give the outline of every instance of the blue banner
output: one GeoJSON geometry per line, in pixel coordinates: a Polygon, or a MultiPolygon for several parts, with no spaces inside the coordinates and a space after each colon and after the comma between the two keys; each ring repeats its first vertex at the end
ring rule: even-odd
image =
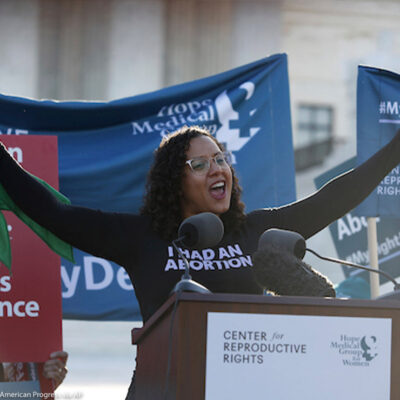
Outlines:
{"type": "MultiPolygon", "coordinates": [[[[142,202],[146,176],[152,161],[152,154],[164,135],[184,125],[198,125],[207,127],[226,148],[233,152],[235,165],[243,190],[243,199],[249,211],[256,208],[278,206],[295,200],[294,168],[287,66],[287,56],[280,54],[213,76],[142,95],[110,102],[71,102],[37,101],[0,95],[0,134],[41,134],[57,135],[59,140],[60,190],[75,204],[109,211],[138,212],[142,202]]],[[[122,268],[108,261],[75,250],[76,266],[62,259],[63,309],[65,318],[104,320],[141,320],[137,302],[129,278],[122,268]]]]}
{"type": "MultiPolygon", "coordinates": [[[[361,164],[375,153],[389,141],[400,127],[400,75],[381,69],[360,66],[358,72],[357,97],[357,165],[361,164]]],[[[400,216],[400,167],[398,166],[389,174],[385,177],[374,191],[357,209],[358,215],[369,216],[400,216]]]]}

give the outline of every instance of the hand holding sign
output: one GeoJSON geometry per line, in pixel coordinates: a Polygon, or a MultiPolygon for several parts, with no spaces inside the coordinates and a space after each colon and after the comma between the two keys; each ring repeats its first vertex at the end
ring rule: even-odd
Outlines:
{"type": "Polygon", "coordinates": [[[43,372],[44,376],[49,379],[52,379],[54,383],[54,389],[58,387],[63,381],[68,371],[66,365],[68,357],[68,353],[64,351],[57,351],[50,354],[50,360],[46,361],[44,365],[43,372]]]}

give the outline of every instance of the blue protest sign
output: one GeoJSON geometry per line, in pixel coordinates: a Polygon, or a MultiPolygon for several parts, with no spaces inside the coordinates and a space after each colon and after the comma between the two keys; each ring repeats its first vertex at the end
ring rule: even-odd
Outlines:
{"type": "MultiPolygon", "coordinates": [[[[59,154],[60,191],[68,197],[73,204],[110,211],[130,212],[137,213],[142,203],[146,176],[152,161],[152,154],[164,135],[184,125],[204,125],[233,153],[235,165],[243,190],[243,199],[249,211],[256,208],[278,206],[295,200],[294,165],[291,129],[287,57],[281,53],[220,74],[150,93],[106,103],[37,101],[0,95],[0,134],[54,134],[58,136],[59,154]]],[[[72,318],[117,320],[140,319],[139,311],[129,279],[123,269],[113,263],[75,250],[76,266],[64,260],[62,264],[63,300],[64,317],[72,318]]]]}
{"type": "MultiPolygon", "coordinates": [[[[358,72],[357,95],[357,164],[359,165],[370,157],[380,148],[387,144],[400,127],[400,75],[381,69],[360,66],[358,72]]],[[[356,210],[358,215],[369,216],[395,216],[400,217],[400,168],[396,167],[391,173],[384,178],[374,191],[356,210]]]]}
{"type": "MultiPolygon", "coordinates": [[[[367,221],[365,217],[359,216],[353,210],[328,226],[339,258],[359,265],[369,266],[369,258],[367,232],[367,221]]],[[[400,258],[400,219],[396,219],[387,217],[382,217],[377,220],[378,247],[377,245],[380,269],[388,273],[395,278],[400,276],[400,272],[398,266],[400,258]]],[[[343,271],[347,279],[339,285],[341,289],[347,297],[358,297],[370,298],[369,279],[369,272],[343,266],[343,271]]],[[[320,175],[314,179],[317,188],[321,187],[331,179],[357,166],[355,156],[320,175]]],[[[380,278],[381,285],[387,282],[386,278],[380,278]]]]}

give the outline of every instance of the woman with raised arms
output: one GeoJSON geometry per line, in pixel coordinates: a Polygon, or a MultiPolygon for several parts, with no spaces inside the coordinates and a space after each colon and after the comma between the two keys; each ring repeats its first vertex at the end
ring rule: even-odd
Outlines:
{"type": "Polygon", "coordinates": [[[59,203],[46,188],[26,173],[7,152],[4,146],[0,146],[0,181],[12,199],[28,216],[63,240],[80,249],[97,256],[114,261],[125,268],[133,283],[144,321],[148,319],[169,296],[171,290],[182,275],[177,254],[172,250],[171,241],[176,238],[179,225],[187,217],[204,212],[213,212],[222,219],[226,231],[218,246],[206,252],[194,252],[191,272],[193,279],[214,292],[259,294],[263,291],[256,282],[252,273],[250,255],[256,251],[259,236],[267,229],[274,227],[298,232],[307,239],[358,205],[400,161],[400,130],[389,143],[363,164],[355,169],[332,180],[318,191],[306,198],[282,207],[259,209],[246,214],[240,198],[241,190],[234,170],[222,145],[205,130],[198,127],[184,127],[163,139],[155,153],[153,165],[149,173],[144,204],[139,215],[107,212],[59,203]],[[207,260],[201,260],[201,254],[207,254],[207,260]]]}

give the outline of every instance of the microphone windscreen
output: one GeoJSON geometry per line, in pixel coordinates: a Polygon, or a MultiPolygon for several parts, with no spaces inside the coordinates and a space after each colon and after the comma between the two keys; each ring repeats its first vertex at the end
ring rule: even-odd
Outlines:
{"type": "Polygon", "coordinates": [[[333,297],[337,296],[332,284],[327,278],[299,259],[292,254],[274,245],[266,244],[263,248],[258,250],[252,255],[254,276],[259,286],[280,295],[300,296],[333,297]]]}
{"type": "Polygon", "coordinates": [[[224,227],[220,218],[216,215],[210,212],[205,212],[186,218],[180,225],[178,232],[178,237],[183,237],[182,242],[186,247],[191,248],[201,249],[215,246],[220,242],[224,234],[224,227]]]}
{"type": "Polygon", "coordinates": [[[295,255],[298,259],[303,259],[305,254],[306,248],[306,243],[304,238],[299,233],[291,231],[273,228],[267,230],[260,236],[258,244],[258,248],[259,250],[263,248],[268,245],[273,245],[295,255]]]}

